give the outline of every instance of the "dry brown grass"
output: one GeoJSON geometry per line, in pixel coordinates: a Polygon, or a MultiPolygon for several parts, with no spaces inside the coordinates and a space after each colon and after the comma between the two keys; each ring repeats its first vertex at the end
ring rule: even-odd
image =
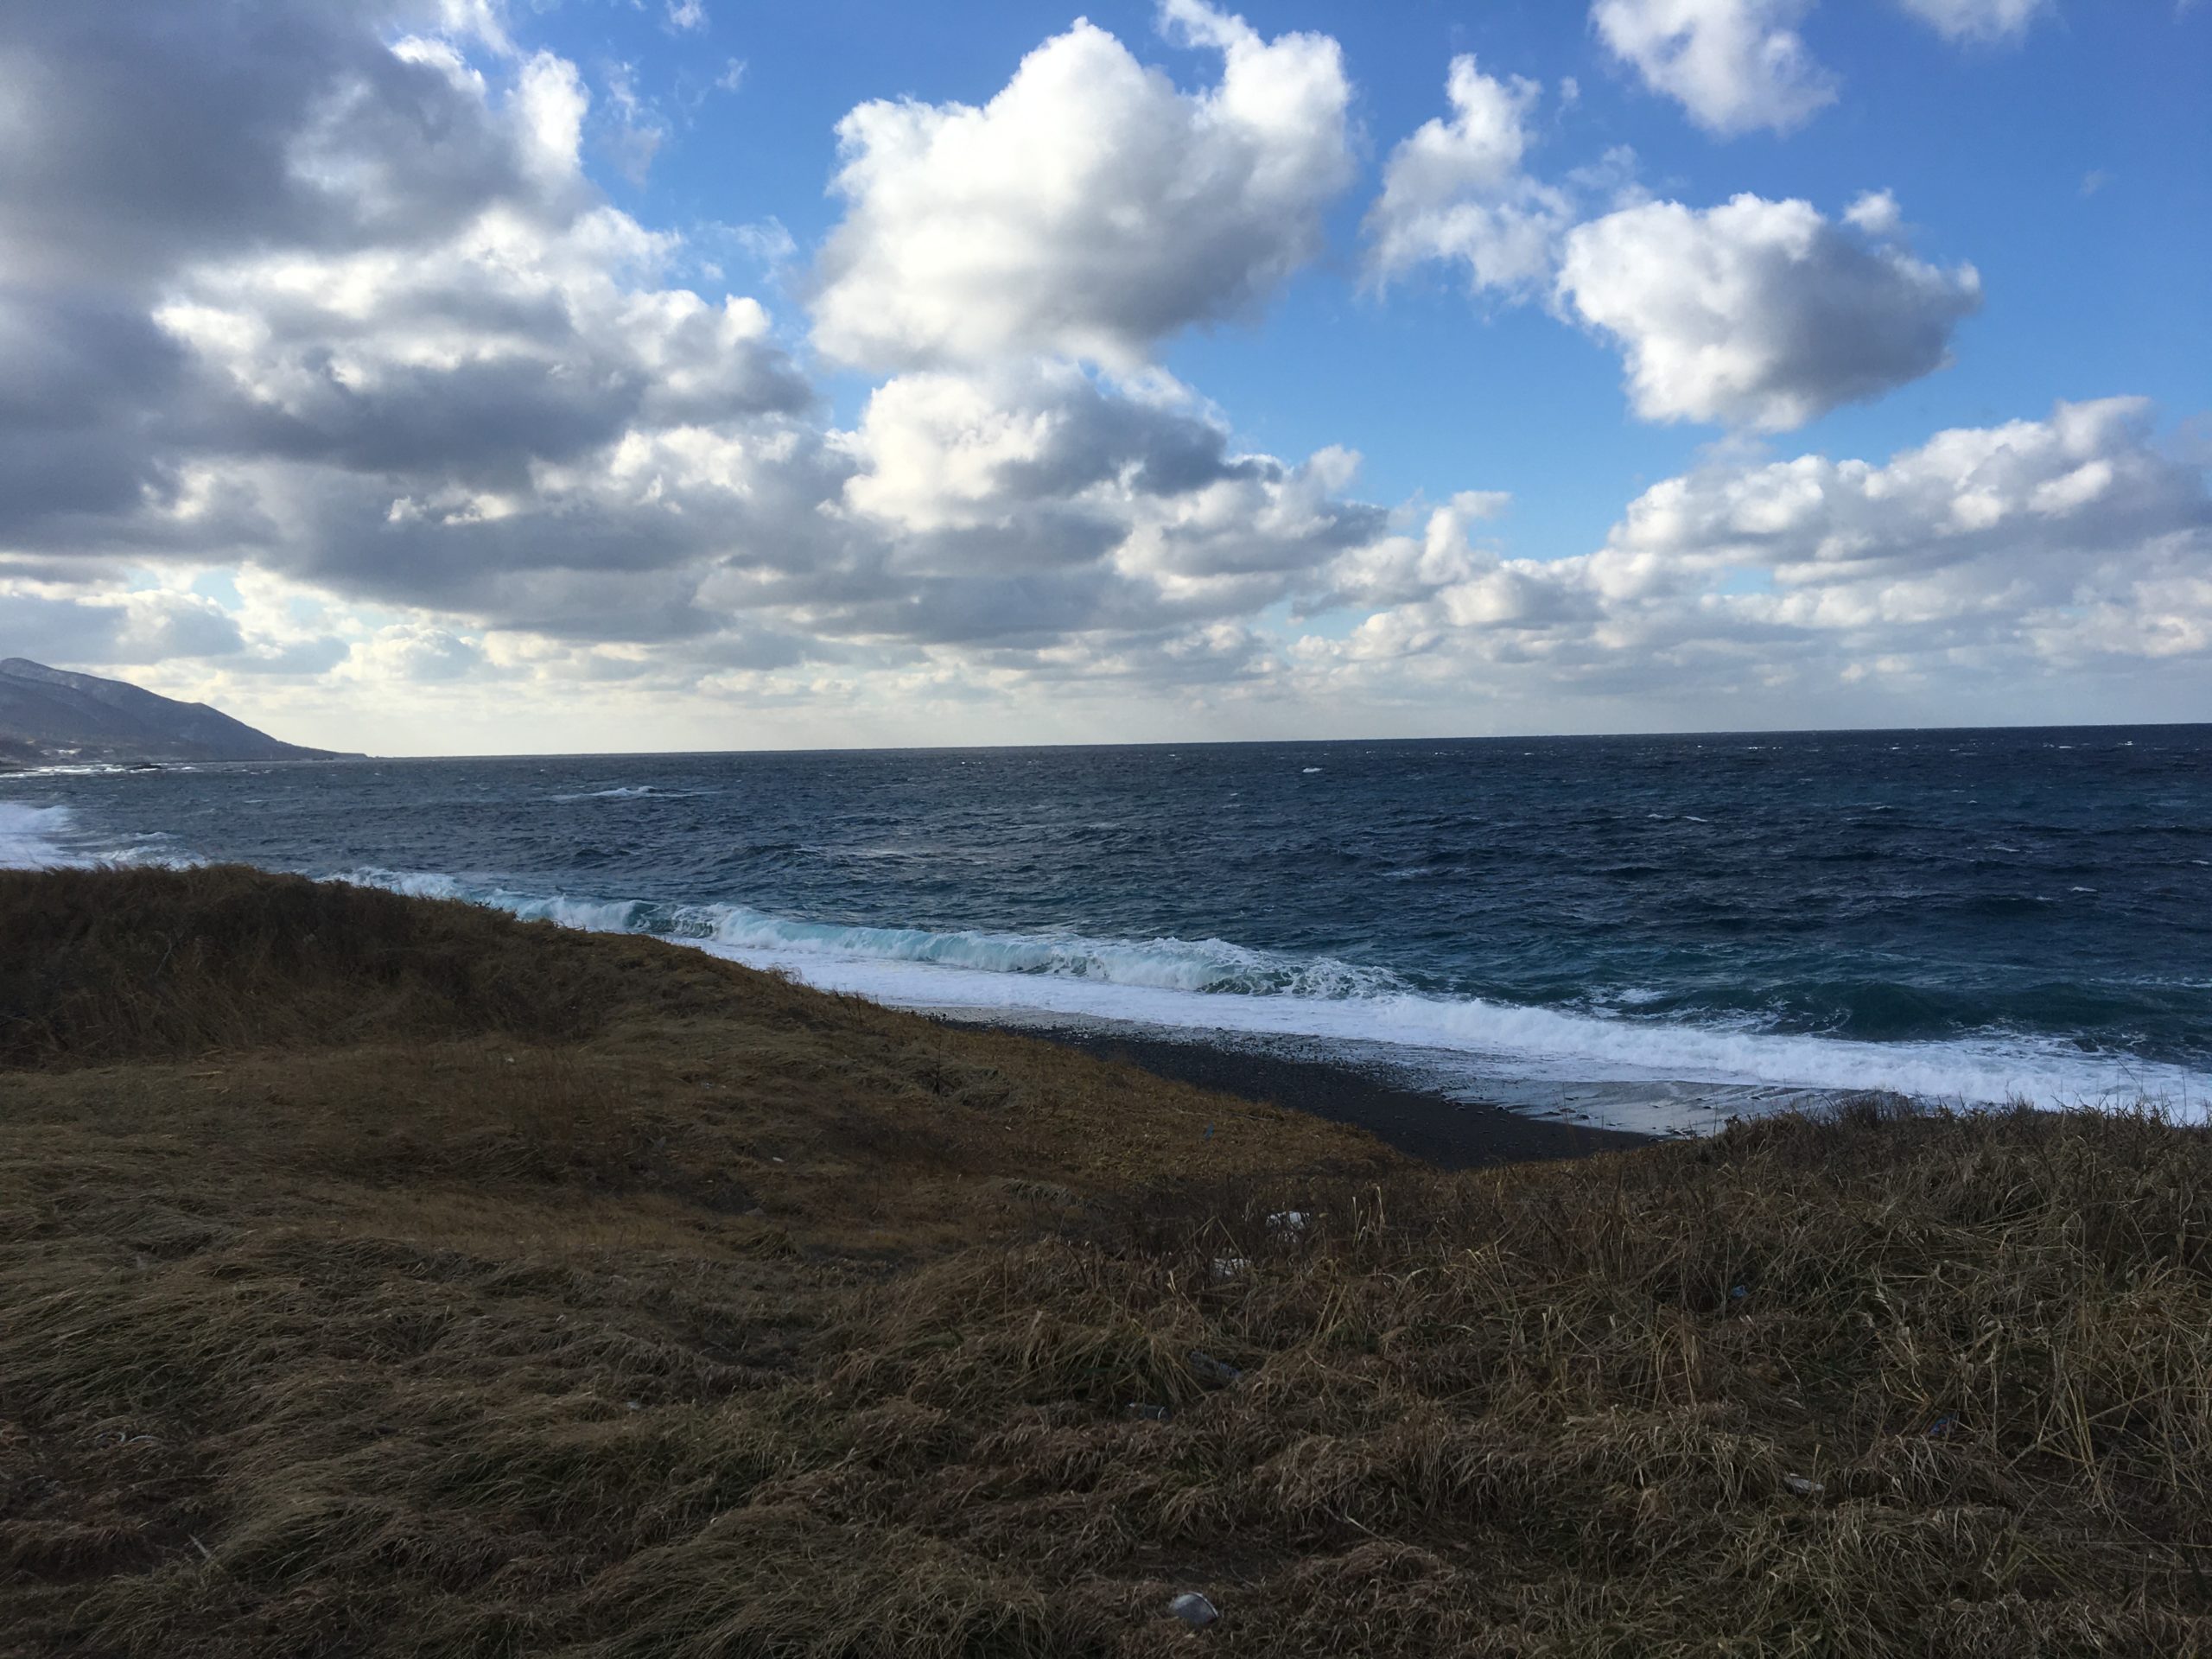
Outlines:
{"type": "Polygon", "coordinates": [[[580,938],[451,906],[217,871],[0,877],[0,1651],[91,1655],[1135,1656],[1211,1648],[1230,1655],[2144,1654],[2200,1651],[2212,1633],[2212,1143],[2146,1117],[1911,1117],[1878,1106],[1583,1164],[1440,1176],[1330,1125],[1203,1095],[1039,1044],[942,1028],[639,941],[580,938]],[[1165,1616],[1180,1589],[1211,1593],[1224,1618],[1195,1638],[1165,1616]]]}

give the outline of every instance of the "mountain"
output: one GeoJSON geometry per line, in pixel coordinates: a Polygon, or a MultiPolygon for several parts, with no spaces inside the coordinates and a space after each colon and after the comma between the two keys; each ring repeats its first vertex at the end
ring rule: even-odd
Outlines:
{"type": "Polygon", "coordinates": [[[21,658],[0,658],[0,767],[66,761],[137,762],[334,759],[335,753],[284,743],[205,704],[178,702],[119,681],[50,668],[21,658]]]}

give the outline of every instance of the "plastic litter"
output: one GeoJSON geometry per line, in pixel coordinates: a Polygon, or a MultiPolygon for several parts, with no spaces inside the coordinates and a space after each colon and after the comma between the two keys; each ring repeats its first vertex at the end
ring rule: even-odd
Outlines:
{"type": "Polygon", "coordinates": [[[1815,1497],[1825,1493],[1825,1484],[1798,1474],[1786,1473],[1783,1477],[1783,1484],[1792,1493],[1800,1497],[1815,1497]]]}
{"type": "Polygon", "coordinates": [[[1176,1597],[1170,1604],[1170,1611],[1193,1629],[1203,1629],[1218,1620],[1220,1614],[1215,1605],[1205,1595],[1196,1592],[1186,1592],[1176,1597]]]}
{"type": "Polygon", "coordinates": [[[1243,1374],[1240,1370],[1200,1351],[1192,1351],[1186,1357],[1192,1370],[1201,1379],[1220,1386],[1228,1386],[1239,1381],[1243,1374]]]}

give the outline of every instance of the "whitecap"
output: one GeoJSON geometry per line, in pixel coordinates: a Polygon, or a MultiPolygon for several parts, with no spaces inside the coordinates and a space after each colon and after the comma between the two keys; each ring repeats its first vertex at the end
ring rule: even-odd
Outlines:
{"type": "Polygon", "coordinates": [[[74,819],[67,806],[34,806],[19,803],[0,802],[0,868],[43,868],[79,864],[87,861],[63,845],[71,836],[74,819]]]}
{"type": "Polygon", "coordinates": [[[556,803],[570,804],[593,800],[668,799],[687,799],[714,792],[710,791],[665,789],[656,785],[645,785],[612,787],[594,791],[552,795],[550,798],[556,803]]]}

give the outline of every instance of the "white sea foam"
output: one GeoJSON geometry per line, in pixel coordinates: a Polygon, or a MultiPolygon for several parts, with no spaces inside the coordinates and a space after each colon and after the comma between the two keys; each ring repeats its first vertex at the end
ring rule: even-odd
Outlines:
{"type": "Polygon", "coordinates": [[[904,1006],[1034,1009],[1179,1029],[1301,1037],[1461,1054],[1520,1077],[1579,1080],[1756,1084],[1837,1090],[1885,1090],[1938,1101],[1996,1104],[2019,1098],[2046,1105],[2131,1102],[2145,1096],[2194,1109],[2212,1082],[2177,1068],[2101,1058],[2007,1036],[1926,1043],[1881,1043],[1600,1017],[1401,992],[1343,997],[1192,991],[1073,978],[1023,977],[925,963],[709,944],[709,949],[754,966],[784,969],[810,984],[904,1006]]]}
{"type": "Polygon", "coordinates": [[[496,886],[470,883],[451,874],[362,868],[343,873],[333,879],[361,886],[373,887],[414,897],[463,900],[505,910],[525,920],[546,920],[581,931],[607,932],[646,931],[649,907],[639,902],[521,893],[496,886]]]}
{"type": "Polygon", "coordinates": [[[2178,1067],[2084,1053],[2066,1044],[2001,1033],[1946,1041],[1877,1043],[1719,1026],[1694,1026],[1435,996],[1413,992],[1388,970],[1325,958],[1298,959],[1217,940],[1116,940],[1088,937],[874,928],[803,922],[732,905],[679,906],[523,893],[443,875],[365,870],[344,878],[425,896],[473,899],[530,918],[593,931],[657,932],[750,966],[783,971],[808,984],[902,1007],[1041,1014],[1198,1033],[1296,1038],[1370,1050],[1377,1045],[1465,1063],[1469,1076],[1535,1080],[1763,1085],[1813,1090],[1885,1090],[1929,1100],[1981,1105],[2022,1100],[2049,1106],[2158,1101],[2190,1116],[2202,1116],[2212,1079],[2178,1067]]]}
{"type": "Polygon", "coordinates": [[[67,808],[60,806],[35,806],[16,802],[0,802],[0,868],[40,868],[81,863],[86,861],[66,846],[72,826],[72,817],[67,808]]]}
{"type": "Polygon", "coordinates": [[[550,798],[556,803],[570,804],[593,800],[670,799],[685,799],[718,791],[664,789],[654,785],[612,787],[580,792],[556,794],[550,798]]]}
{"type": "Polygon", "coordinates": [[[740,906],[683,907],[673,913],[671,931],[740,958],[756,955],[794,961],[961,970],[1018,982],[1071,981],[1125,989],[1218,995],[1237,994],[1339,999],[1386,995],[1400,987],[1395,975],[1328,957],[1292,958],[1215,939],[1138,941],[1095,938],[1077,934],[1038,935],[828,925],[795,921],[740,906]]]}

